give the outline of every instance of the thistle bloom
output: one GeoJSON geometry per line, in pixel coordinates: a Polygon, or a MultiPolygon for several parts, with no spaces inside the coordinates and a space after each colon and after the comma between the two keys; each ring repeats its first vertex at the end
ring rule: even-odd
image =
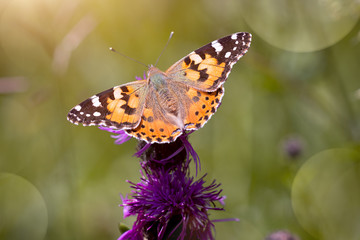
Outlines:
{"type": "Polygon", "coordinates": [[[213,239],[214,225],[209,216],[209,210],[223,210],[223,208],[215,206],[223,204],[224,197],[220,195],[222,191],[219,187],[220,185],[214,181],[207,185],[205,182],[205,175],[197,180],[190,176],[189,167],[190,160],[195,160],[196,166],[200,165],[199,158],[187,138],[191,132],[182,134],[175,142],[167,144],[148,144],[144,142],[139,142],[138,147],[138,151],[135,155],[141,159],[142,176],[139,183],[135,183],[128,181],[131,185],[132,191],[130,195],[122,198],[122,203],[120,206],[124,207],[124,218],[131,216],[137,216],[132,229],[122,234],[118,240],[157,239],[213,239]]]}
{"type": "Polygon", "coordinates": [[[131,195],[133,199],[123,198],[124,217],[133,215],[137,217],[132,229],[122,235],[118,240],[133,239],[214,239],[213,234],[214,226],[209,217],[208,210],[223,210],[223,208],[215,207],[215,203],[222,200],[220,194],[222,190],[216,189],[221,185],[214,182],[205,187],[205,183],[204,176],[197,180],[188,176],[187,171],[180,167],[174,170],[169,170],[165,168],[151,169],[145,169],[142,177],[140,183],[136,183],[129,182],[132,186],[133,190],[131,195]]]}

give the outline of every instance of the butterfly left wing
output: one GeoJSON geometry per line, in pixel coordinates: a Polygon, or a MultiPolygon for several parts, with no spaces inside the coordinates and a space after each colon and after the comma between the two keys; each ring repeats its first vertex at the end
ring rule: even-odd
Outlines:
{"type": "Polygon", "coordinates": [[[86,126],[91,126],[95,125],[108,127],[116,129],[127,129],[136,128],[140,122],[145,103],[145,98],[147,89],[146,84],[147,86],[146,80],[138,80],[130,83],[114,87],[105,91],[95,95],[72,108],[68,114],[67,119],[76,125],[80,123],[86,126]]]}
{"type": "Polygon", "coordinates": [[[234,64],[247,52],[251,42],[251,33],[239,32],[228,36],[218,39],[192,52],[187,56],[183,58],[170,67],[166,72],[171,80],[181,82],[189,86],[202,91],[212,92],[218,89],[226,80],[234,64]]]}

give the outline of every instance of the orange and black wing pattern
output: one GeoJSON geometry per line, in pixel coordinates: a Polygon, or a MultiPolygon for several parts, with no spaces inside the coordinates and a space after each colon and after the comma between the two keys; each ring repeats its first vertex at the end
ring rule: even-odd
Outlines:
{"type": "Polygon", "coordinates": [[[218,39],[192,52],[187,56],[180,60],[168,69],[166,73],[171,80],[181,82],[189,86],[203,91],[210,92],[216,91],[227,79],[233,66],[249,49],[252,37],[250,33],[240,32],[218,39]]]}
{"type": "Polygon", "coordinates": [[[184,121],[184,125],[186,130],[196,130],[204,126],[205,124],[217,110],[221,103],[222,98],[224,94],[224,87],[222,86],[213,92],[205,92],[197,90],[193,88],[189,88],[186,94],[191,101],[192,102],[187,109],[186,114],[184,121]]]}
{"type": "Polygon", "coordinates": [[[116,129],[129,129],[136,128],[139,124],[145,103],[146,89],[147,85],[146,80],[140,80],[114,87],[93,96],[72,108],[68,114],[68,120],[75,124],[81,124],[85,126],[90,126],[95,125],[108,127],[116,129]]]}

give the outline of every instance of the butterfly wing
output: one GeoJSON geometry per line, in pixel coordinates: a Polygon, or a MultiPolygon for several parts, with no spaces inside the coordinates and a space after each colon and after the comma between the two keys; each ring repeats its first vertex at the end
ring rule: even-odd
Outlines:
{"type": "Polygon", "coordinates": [[[184,125],[186,130],[196,130],[204,126],[205,124],[217,110],[221,103],[222,98],[224,94],[224,87],[220,86],[216,91],[212,92],[206,92],[200,91],[194,88],[189,88],[186,94],[187,98],[191,100],[191,102],[187,108],[187,112],[186,116],[184,120],[184,125]]]}
{"type": "Polygon", "coordinates": [[[85,126],[91,126],[93,125],[104,126],[116,129],[129,129],[137,127],[139,125],[144,107],[147,88],[146,80],[138,80],[130,83],[114,87],[105,91],[95,95],[72,108],[68,114],[67,120],[75,124],[81,123],[85,126]]]}
{"type": "Polygon", "coordinates": [[[194,51],[171,66],[166,72],[170,79],[184,83],[189,86],[202,91],[211,92],[217,90],[226,80],[234,64],[247,52],[251,42],[251,33],[239,32],[214,41],[194,51]]]}

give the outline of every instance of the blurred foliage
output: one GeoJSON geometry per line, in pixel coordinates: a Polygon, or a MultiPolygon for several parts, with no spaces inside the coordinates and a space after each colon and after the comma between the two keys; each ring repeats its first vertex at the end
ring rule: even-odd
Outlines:
{"type": "Polygon", "coordinates": [[[107,50],[112,47],[145,63],[154,63],[172,30],[175,34],[158,65],[164,70],[173,63],[195,49],[217,38],[239,31],[253,32],[253,41],[250,50],[235,66],[225,86],[226,92],[221,108],[204,128],[192,134],[190,139],[202,162],[201,174],[208,173],[208,180],[215,178],[221,183],[226,197],[226,212],[213,214],[212,219],[241,218],[240,222],[216,222],[216,239],[263,239],[271,233],[280,230],[287,230],[302,239],[360,239],[360,159],[359,154],[360,48],[359,1],[343,0],[290,1],[282,0],[173,1],[73,0],[0,0],[0,239],[116,239],[119,235],[118,224],[123,223],[131,227],[133,219],[123,219],[119,193],[126,195],[131,190],[125,179],[137,182],[140,176],[138,160],[132,156],[137,141],[133,140],[120,146],[114,145],[110,135],[93,127],[85,128],[73,125],[65,120],[68,110],[87,97],[111,87],[131,81],[146,70],[141,66],[107,50]]]}

